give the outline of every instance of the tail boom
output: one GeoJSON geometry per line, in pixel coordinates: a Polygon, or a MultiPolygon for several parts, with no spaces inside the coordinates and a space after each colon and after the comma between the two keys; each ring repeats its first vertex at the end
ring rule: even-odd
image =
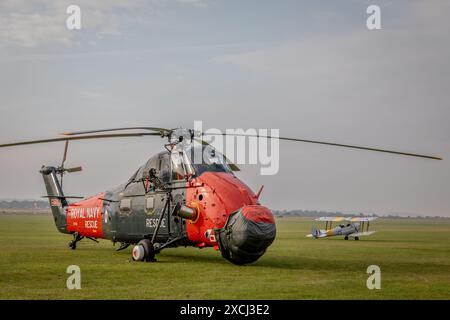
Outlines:
{"type": "Polygon", "coordinates": [[[49,166],[43,166],[40,171],[43,177],[45,186],[47,191],[47,195],[56,227],[62,233],[68,233],[67,228],[66,216],[66,212],[64,208],[68,206],[67,200],[62,190],[60,182],[57,176],[57,168],[49,166]]]}

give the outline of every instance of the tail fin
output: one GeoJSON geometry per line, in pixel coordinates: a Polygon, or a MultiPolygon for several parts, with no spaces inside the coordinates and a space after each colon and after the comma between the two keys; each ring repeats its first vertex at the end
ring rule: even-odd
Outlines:
{"type": "Polygon", "coordinates": [[[318,238],[320,234],[320,230],[316,227],[314,225],[311,230],[311,233],[314,238],[318,238]]]}
{"type": "Polygon", "coordinates": [[[57,175],[57,168],[49,166],[41,168],[40,172],[43,176],[44,181],[46,188],[49,200],[50,205],[56,226],[59,231],[63,233],[67,233],[66,214],[64,208],[68,206],[68,202],[64,195],[59,181],[57,175]]]}

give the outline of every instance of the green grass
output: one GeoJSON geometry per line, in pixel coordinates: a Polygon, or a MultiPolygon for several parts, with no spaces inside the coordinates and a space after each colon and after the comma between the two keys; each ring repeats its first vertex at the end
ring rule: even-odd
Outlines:
{"type": "Polygon", "coordinates": [[[266,254],[256,263],[245,266],[235,266],[223,259],[220,254],[212,249],[178,248],[165,250],[158,256],[158,263],[139,263],[130,261],[131,248],[117,253],[110,241],[102,241],[98,244],[85,240],[79,243],[77,250],[69,250],[67,246],[70,237],[57,232],[50,216],[34,215],[0,215],[0,299],[450,299],[450,219],[432,220],[378,220],[371,225],[378,233],[358,241],[344,241],[341,237],[316,240],[304,237],[309,232],[312,222],[301,218],[282,218],[277,221],[277,238],[266,254]],[[66,285],[66,268],[70,265],[77,265],[81,267],[82,290],[67,290],[66,285]],[[381,267],[381,290],[368,290],[366,286],[367,268],[371,263],[381,267]]]}

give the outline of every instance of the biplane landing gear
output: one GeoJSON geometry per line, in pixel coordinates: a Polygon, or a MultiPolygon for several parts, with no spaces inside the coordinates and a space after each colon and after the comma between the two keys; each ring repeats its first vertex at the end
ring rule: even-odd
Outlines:
{"type": "Polygon", "coordinates": [[[359,240],[359,237],[355,237],[355,240],[359,240]]]}
{"type": "Polygon", "coordinates": [[[138,261],[155,262],[157,261],[155,257],[156,252],[153,245],[149,239],[142,239],[138,244],[133,247],[132,253],[132,257],[134,261],[138,261]]]}
{"type": "Polygon", "coordinates": [[[68,245],[70,249],[75,250],[76,248],[76,243],[80,241],[85,237],[81,236],[80,236],[77,232],[73,234],[73,238],[75,238],[71,241],[70,241],[68,245]]]}
{"type": "Polygon", "coordinates": [[[344,240],[349,240],[349,237],[347,236],[345,236],[344,240]]]}

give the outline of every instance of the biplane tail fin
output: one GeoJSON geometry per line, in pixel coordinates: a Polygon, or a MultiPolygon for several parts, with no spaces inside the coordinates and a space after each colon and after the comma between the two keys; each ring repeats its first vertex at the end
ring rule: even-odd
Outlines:
{"type": "Polygon", "coordinates": [[[311,233],[312,237],[317,238],[320,236],[320,231],[317,227],[313,226],[311,230],[311,233]]]}

